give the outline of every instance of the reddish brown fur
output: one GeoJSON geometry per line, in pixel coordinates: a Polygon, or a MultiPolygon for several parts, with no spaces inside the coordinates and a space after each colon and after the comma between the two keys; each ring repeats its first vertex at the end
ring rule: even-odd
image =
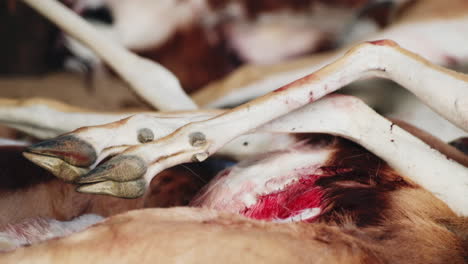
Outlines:
{"type": "Polygon", "coordinates": [[[217,32],[211,32],[212,37],[198,24],[193,25],[179,30],[163,45],[154,49],[150,49],[143,51],[138,51],[138,54],[156,61],[172,71],[177,76],[185,90],[189,93],[207,84],[211,81],[222,77],[240,65],[240,61],[231,52],[228,48],[222,35],[217,32]],[[209,39],[214,37],[214,41],[209,39]]]}
{"type": "Polygon", "coordinates": [[[152,263],[156,260],[162,263],[220,263],[258,263],[441,263],[463,263],[466,253],[461,240],[456,234],[434,220],[434,210],[439,210],[446,218],[451,217],[449,209],[442,203],[434,200],[433,196],[420,189],[396,191],[389,201],[395,212],[386,222],[378,226],[364,227],[357,227],[350,221],[341,221],[341,224],[327,223],[310,224],[306,223],[276,224],[250,220],[238,216],[193,208],[154,209],[132,211],[123,215],[116,216],[81,233],[14,251],[0,256],[1,263],[26,263],[33,260],[37,263],[81,263],[86,260],[96,263],[152,263]]]}
{"type": "Polygon", "coordinates": [[[151,184],[148,192],[141,198],[130,200],[98,195],[82,194],[75,191],[76,185],[66,183],[56,178],[49,173],[25,159],[22,155],[23,147],[1,147],[0,152],[0,175],[2,179],[0,183],[0,207],[3,211],[0,215],[0,227],[9,223],[13,223],[30,218],[37,217],[51,218],[61,220],[69,220],[77,216],[88,213],[92,213],[104,216],[108,216],[134,209],[149,207],[164,207],[182,205],[186,205],[206,179],[200,179],[198,175],[206,174],[206,170],[199,166],[194,165],[186,168],[179,166],[160,173],[151,184]]]}
{"type": "Polygon", "coordinates": [[[318,220],[328,222],[340,222],[346,215],[346,222],[351,219],[356,226],[361,227],[380,224],[385,218],[384,211],[389,208],[388,199],[391,192],[402,188],[415,188],[405,181],[382,160],[354,143],[330,137],[329,141],[339,150],[327,163],[322,169],[335,176],[320,178],[315,184],[324,190],[324,211],[318,220]]]}
{"type": "MultiPolygon", "coordinates": [[[[325,209],[315,223],[301,223],[277,224],[251,220],[239,216],[194,208],[183,208],[140,210],[113,217],[104,222],[77,234],[24,248],[0,256],[1,263],[19,263],[33,260],[37,263],[80,263],[87,260],[99,263],[145,263],[157,260],[163,263],[183,262],[228,263],[246,262],[293,263],[463,263],[468,256],[468,221],[455,215],[445,204],[427,191],[407,181],[390,168],[386,163],[354,143],[330,136],[318,135],[298,135],[300,140],[307,140],[316,146],[334,145],[338,150],[322,169],[333,171],[336,176],[320,178],[317,183],[325,192],[325,209]]],[[[105,212],[115,205],[120,211],[143,207],[142,199],[131,202],[125,206],[119,199],[105,197],[82,200],[85,196],[72,194],[69,189],[61,187],[44,201],[55,205],[50,215],[70,214],[70,206],[76,204],[87,212],[116,213],[117,209],[111,212],[105,212]],[[75,197],[74,201],[56,201],[75,197]]],[[[34,194],[36,200],[48,194],[34,194]]],[[[20,196],[34,197],[26,192],[20,196]]],[[[13,199],[17,204],[19,197],[13,199]]],[[[167,181],[160,178],[160,183],[167,181]]],[[[167,184],[172,184],[170,179],[167,184]]]]}
{"type": "MultiPolygon", "coordinates": [[[[467,251],[468,245],[467,219],[458,217],[442,202],[425,190],[406,181],[379,159],[351,143],[326,139],[324,144],[339,144],[342,149],[329,162],[327,169],[339,172],[333,179],[323,179],[320,183],[328,192],[328,206],[318,223],[275,224],[249,220],[238,216],[193,208],[155,209],[134,211],[112,217],[105,222],[97,225],[84,232],[67,237],[28,247],[0,256],[1,263],[52,263],[80,263],[84,262],[103,263],[151,263],[157,261],[163,263],[179,262],[184,263],[196,262],[215,263],[254,263],[258,262],[277,263],[464,263],[468,257],[467,251]],[[338,170],[339,165],[354,168],[351,172],[338,170]]],[[[52,215],[68,214],[73,203],[57,201],[69,196],[82,198],[60,183],[55,194],[46,187],[56,180],[41,184],[30,184],[26,192],[8,192],[12,206],[17,205],[21,199],[41,201],[41,205],[56,204],[52,215]],[[45,189],[34,194],[27,191],[45,189]]],[[[36,209],[32,203],[23,202],[30,209],[36,209]]],[[[112,205],[107,200],[106,207],[98,210],[109,209],[112,205]]],[[[446,6],[450,6],[442,1],[437,1],[446,6]]]]}

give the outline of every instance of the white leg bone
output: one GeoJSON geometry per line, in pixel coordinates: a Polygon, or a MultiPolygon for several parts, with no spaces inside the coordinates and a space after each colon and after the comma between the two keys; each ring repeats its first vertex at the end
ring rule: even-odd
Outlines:
{"type": "MultiPolygon", "coordinates": [[[[431,191],[450,206],[453,210],[461,214],[466,214],[466,191],[468,180],[468,170],[462,166],[450,160],[427,145],[420,140],[378,115],[358,99],[348,96],[331,96],[293,112],[256,129],[254,132],[287,133],[307,133],[314,132],[338,135],[354,141],[384,159],[395,169],[404,175],[410,180],[422,186],[431,191]]],[[[146,177],[149,182],[155,173],[155,167],[150,167],[146,177]]],[[[98,190],[90,186],[82,187],[82,191],[96,192],[98,190]]],[[[133,121],[144,125],[149,124],[144,119],[137,119],[133,121]]],[[[106,134],[94,135],[94,139],[104,139],[106,134]]],[[[125,128],[130,128],[125,124],[125,128]]]]}
{"type": "MultiPolygon", "coordinates": [[[[86,109],[83,109],[67,105],[54,100],[35,98],[23,100],[5,99],[0,99],[0,123],[1,123],[32,135],[39,138],[44,139],[58,136],[85,126],[97,126],[117,121],[138,114],[150,115],[153,117],[170,120],[172,118],[187,119],[187,122],[203,119],[192,119],[201,116],[206,116],[210,118],[222,112],[214,110],[207,110],[168,112],[97,112],[86,109]]],[[[178,124],[180,126],[188,123],[173,123],[173,127],[178,124]]]]}
{"type": "Polygon", "coordinates": [[[222,145],[237,135],[247,132],[257,126],[294,110],[340,88],[345,85],[355,80],[374,76],[388,78],[400,83],[433,109],[450,121],[464,130],[468,130],[468,76],[431,64],[420,57],[401,48],[395,43],[391,41],[377,41],[357,46],[340,59],[316,72],[283,87],[274,92],[233,109],[217,117],[202,123],[194,124],[184,129],[187,133],[203,129],[209,142],[216,129],[223,130],[225,140],[210,142],[207,150],[211,153],[222,145]],[[235,122],[241,120],[246,122],[235,122]]]}
{"type": "Polygon", "coordinates": [[[177,78],[170,72],[159,64],[140,57],[130,52],[118,44],[113,42],[100,34],[96,31],[86,22],[74,13],[55,0],[22,0],[30,6],[49,19],[65,31],[86,45],[95,52],[125,80],[132,86],[139,95],[160,110],[182,110],[195,109],[196,105],[193,102],[185,93],[181,87],[177,78]]]}
{"type": "MultiPolygon", "coordinates": [[[[442,12],[437,11],[442,8],[434,7],[428,10],[423,5],[450,5],[454,3],[433,2],[426,4],[422,2],[416,5],[420,5],[413,12],[424,9],[424,16],[417,19],[404,19],[390,26],[381,32],[367,37],[359,41],[382,39],[391,39],[397,42],[400,46],[421,56],[438,65],[450,66],[468,61],[468,46],[462,44],[468,42],[468,16],[454,13],[446,12],[449,17],[437,18],[442,12]]],[[[226,78],[208,85],[193,94],[194,100],[200,104],[215,107],[238,104],[245,101],[262,95],[308,74],[331,62],[343,54],[351,46],[335,51],[315,54],[308,57],[271,66],[248,65],[241,68],[226,78]]],[[[467,5],[457,7],[452,10],[465,10],[466,15],[467,5]]]]}
{"type": "MultiPolygon", "coordinates": [[[[326,98],[278,119],[255,130],[257,132],[265,131],[278,133],[297,132],[315,132],[333,134],[347,138],[361,145],[386,161],[395,169],[412,181],[431,191],[439,198],[445,202],[457,213],[463,215],[468,215],[467,205],[468,197],[467,191],[468,183],[468,169],[450,160],[415,137],[380,116],[356,98],[340,96],[326,98]]],[[[146,175],[148,182],[160,168],[170,164],[163,161],[161,167],[155,166],[149,168],[146,175]]]]}
{"type": "MultiPolygon", "coordinates": [[[[468,118],[466,114],[468,110],[468,78],[464,75],[436,66],[413,54],[398,47],[393,41],[378,41],[357,46],[340,59],[316,72],[279,89],[274,92],[233,109],[215,118],[202,122],[190,124],[176,132],[173,136],[153,144],[157,149],[161,150],[160,144],[167,145],[174,137],[179,144],[174,150],[167,149],[163,156],[182,151],[191,156],[195,154],[201,155],[214,153],[222,146],[237,136],[246,133],[254,128],[322,97],[357,79],[375,76],[386,77],[399,82],[415,94],[427,104],[446,118],[466,130],[468,129],[468,118]],[[196,132],[201,132],[206,138],[206,143],[203,148],[194,147],[189,144],[189,135],[196,132]],[[446,89],[440,89],[441,85],[445,85],[446,89]],[[179,138],[186,138],[185,142],[179,138]]],[[[140,150],[142,155],[151,155],[142,150],[146,148],[152,152],[152,144],[148,144],[140,150]]]]}
{"type": "MultiPolygon", "coordinates": [[[[173,132],[178,128],[191,122],[205,120],[221,114],[224,110],[200,110],[188,112],[135,112],[115,113],[95,112],[66,105],[53,100],[39,99],[16,100],[8,99],[0,99],[0,123],[4,124],[42,139],[52,138],[66,133],[70,131],[75,131],[68,134],[83,140],[92,145],[98,156],[96,163],[110,155],[120,153],[128,147],[141,144],[137,137],[139,129],[144,128],[151,129],[156,140],[173,132]],[[119,121],[119,125],[114,124],[104,125],[127,118],[124,123],[119,121]],[[78,128],[94,126],[95,127],[83,129],[78,128]]],[[[239,160],[251,155],[280,148],[288,145],[292,139],[285,135],[274,135],[267,133],[242,136],[222,148],[219,153],[239,160]]]]}
{"type": "Polygon", "coordinates": [[[23,100],[5,99],[0,99],[0,123],[27,133],[38,138],[43,139],[55,137],[83,126],[94,126],[117,121],[137,113],[106,113],[92,112],[88,110],[69,106],[57,101],[36,98],[23,100]]]}
{"type": "MultiPolygon", "coordinates": [[[[410,90],[453,122],[465,129],[468,127],[465,116],[468,97],[466,76],[432,65],[423,59],[400,48],[392,41],[378,41],[357,46],[341,59],[306,77],[279,89],[275,92],[226,112],[214,118],[189,124],[177,130],[169,136],[141,146],[132,147],[92,171],[80,181],[85,182],[103,181],[103,179],[119,180],[120,170],[128,172],[128,168],[135,168],[132,173],[125,174],[125,180],[137,179],[144,175],[147,181],[163,169],[192,160],[201,161],[217,151],[228,142],[241,135],[251,132],[261,125],[297,109],[306,104],[314,101],[356,79],[373,76],[386,76],[402,83],[410,90]],[[450,85],[446,93],[440,92],[438,80],[444,80],[444,85],[450,85]],[[418,81],[422,75],[431,80],[418,81]],[[440,97],[433,98],[424,93],[435,94],[440,97]]],[[[427,157],[426,161],[433,160],[428,171],[426,163],[418,163],[417,159],[399,159],[409,153],[415,153],[407,150],[397,155],[390,148],[395,141],[380,140],[381,135],[372,130],[392,129],[390,125],[375,126],[377,122],[364,124],[353,134],[342,135],[362,144],[362,134],[371,133],[376,140],[370,144],[378,143],[372,151],[381,150],[383,153],[376,153],[405,175],[423,186],[420,174],[430,179],[442,178],[448,172],[453,179],[448,182],[454,182],[463,189],[466,183],[467,169],[460,165],[450,161],[445,161],[443,156],[407,133],[403,133],[398,141],[416,144],[413,150],[419,153],[411,157],[427,157]],[[433,167],[436,162],[442,164],[433,167]],[[426,170],[428,174],[420,173],[426,170]]],[[[459,213],[468,213],[459,203],[461,193],[457,191],[440,197],[459,213]]],[[[365,121],[376,119],[370,115],[360,114],[356,116],[363,117],[365,121]]],[[[92,191],[93,186],[86,186],[81,191],[92,191]]],[[[438,190],[432,185],[427,187],[437,194],[438,190]]],[[[352,128],[346,126],[339,129],[345,131],[352,128]]],[[[101,188],[102,182],[95,185],[101,188]]],[[[337,133],[332,131],[322,131],[329,133],[337,133]]],[[[331,121],[330,125],[338,125],[331,121]]],[[[399,146],[397,150],[404,149],[399,146]]]]}
{"type": "MultiPolygon", "coordinates": [[[[373,50],[371,45],[367,44],[358,48],[351,54],[344,58],[341,62],[346,59],[351,61],[353,56],[361,59],[360,65],[363,69],[358,69],[355,76],[350,76],[351,80],[333,80],[329,87],[326,85],[318,91],[322,93],[332,91],[331,86],[336,85],[341,86],[346,83],[363,76],[371,70],[378,71],[385,71],[378,75],[384,73],[390,78],[396,80],[405,85],[428,104],[439,110],[439,112],[447,118],[453,121],[463,128],[466,128],[467,119],[463,115],[467,102],[465,76],[440,68],[434,66],[430,67],[419,67],[426,65],[427,62],[408,53],[396,47],[386,46],[374,46],[380,53],[373,50]],[[425,74],[429,77],[421,80],[425,85],[420,85],[420,80],[414,77],[419,74],[425,74]],[[442,85],[448,85],[444,81],[448,81],[452,86],[448,92],[439,88],[442,85]],[[412,75],[407,79],[399,78],[399,76],[412,75]],[[363,50],[363,46],[367,47],[367,54],[363,50]],[[444,98],[439,100],[432,100],[432,96],[437,99],[444,98]],[[366,63],[369,58],[369,65],[362,65],[366,63]],[[405,70],[412,70],[412,72],[405,72],[405,70]],[[398,66],[402,63],[402,67],[398,66]],[[413,62],[413,65],[408,64],[413,62]],[[423,89],[418,87],[424,87],[423,89]]],[[[304,104],[304,99],[308,101],[311,95],[306,95],[299,99],[286,104],[290,108],[294,108],[304,104]]],[[[341,64],[339,60],[334,66],[341,64]]],[[[330,66],[324,69],[334,68],[330,66]]],[[[314,97],[321,97],[315,94],[314,97]]],[[[266,117],[268,120],[272,117],[266,117]]],[[[269,96],[270,100],[273,97],[269,96]]],[[[268,111],[269,113],[274,111],[268,111]]]]}
{"type": "MultiPolygon", "coordinates": [[[[69,134],[86,141],[90,144],[98,154],[98,162],[109,155],[121,152],[130,146],[140,145],[137,136],[139,128],[151,129],[156,140],[173,132],[179,127],[198,120],[205,120],[221,114],[224,110],[202,110],[187,112],[134,112],[116,113],[94,112],[64,104],[53,100],[33,98],[24,100],[0,99],[0,122],[42,139],[55,137],[73,130],[69,134]],[[129,117],[127,122],[112,123],[129,117]],[[92,128],[80,129],[79,128],[92,126],[92,128]],[[135,115],[141,115],[146,118],[142,118],[135,115]]],[[[274,135],[268,132],[243,135],[230,142],[217,153],[241,160],[248,156],[285,147],[294,142],[294,139],[290,138],[285,134],[274,135]]],[[[463,164],[467,164],[462,153],[458,154],[450,153],[457,161],[463,164]]],[[[436,139],[427,138],[423,141],[433,143],[436,139]]],[[[446,144],[440,140],[440,145],[446,144]]],[[[450,150],[446,150],[447,153],[454,152],[450,150]]]]}
{"type": "Polygon", "coordinates": [[[338,135],[351,140],[359,144],[384,160],[393,168],[411,181],[416,183],[430,191],[440,199],[447,203],[450,208],[460,215],[468,216],[468,168],[452,161],[420,140],[386,119],[380,116],[358,99],[350,96],[342,96],[338,97],[328,97],[267,124],[257,130],[275,131],[316,132],[338,135]]]}
{"type": "MultiPolygon", "coordinates": [[[[66,105],[53,100],[39,99],[16,100],[8,99],[0,99],[0,123],[23,131],[40,138],[56,137],[69,131],[77,130],[68,134],[86,142],[91,145],[97,154],[96,164],[110,155],[117,154],[129,147],[141,144],[138,138],[138,132],[142,129],[150,129],[154,140],[168,135],[180,127],[195,121],[205,120],[221,114],[224,110],[202,110],[187,112],[137,112],[115,113],[94,112],[66,105]],[[83,128],[91,126],[93,128],[83,128]]],[[[242,136],[225,146],[219,153],[239,160],[248,156],[285,147],[295,140],[286,135],[275,135],[267,133],[242,136]]]]}

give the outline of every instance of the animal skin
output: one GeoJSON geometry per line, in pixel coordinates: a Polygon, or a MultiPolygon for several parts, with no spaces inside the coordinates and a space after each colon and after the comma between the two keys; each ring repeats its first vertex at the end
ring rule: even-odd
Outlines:
{"type": "Polygon", "coordinates": [[[25,146],[5,146],[0,148],[0,163],[2,180],[0,184],[0,207],[3,212],[0,216],[0,228],[4,228],[8,224],[21,222],[33,218],[39,217],[67,221],[84,214],[97,214],[105,217],[135,209],[147,207],[165,207],[186,205],[203,183],[209,179],[209,172],[198,166],[178,167],[165,171],[159,175],[146,195],[138,199],[122,199],[106,196],[80,194],[75,191],[76,187],[72,184],[64,182],[45,170],[33,164],[22,156],[25,146]],[[199,179],[193,175],[205,175],[207,179],[199,179]]]}
{"type": "MultiPolygon", "coordinates": [[[[204,187],[192,202],[192,206],[202,207],[136,210],[110,217],[81,232],[69,235],[71,227],[56,235],[57,225],[53,220],[33,219],[20,224],[8,225],[2,236],[8,233],[9,239],[3,249],[14,248],[13,244],[27,229],[32,242],[45,240],[53,235],[62,237],[20,248],[0,255],[0,263],[27,263],[33,260],[37,263],[76,263],[84,261],[99,263],[150,263],[156,259],[164,263],[182,262],[187,263],[215,263],[219,262],[236,263],[240,261],[270,263],[424,263],[463,263],[467,256],[466,219],[455,215],[446,205],[424,189],[412,183],[394,171],[384,162],[358,145],[329,135],[297,135],[297,145],[286,151],[278,151],[254,157],[222,172],[208,185],[204,187]],[[318,213],[309,218],[301,213],[312,207],[320,208],[318,213]],[[251,173],[265,172],[267,176],[247,177],[251,173]],[[253,197],[256,202],[248,206],[245,202],[253,197]]],[[[55,204],[55,211],[42,216],[50,219],[62,214],[62,219],[70,219],[85,212],[106,215],[115,214],[106,210],[117,205],[117,198],[76,195],[70,188],[63,197],[65,202],[52,195],[51,190],[64,182],[45,182],[51,198],[35,205],[37,217],[50,203],[55,204]],[[72,213],[68,209],[72,207],[68,199],[87,202],[86,210],[72,213]]],[[[39,199],[28,192],[41,192],[41,186],[37,184],[16,191],[23,196],[39,199]]],[[[132,201],[124,208],[122,200],[118,200],[121,211],[142,207],[141,199],[132,201]]],[[[179,179],[181,175],[174,175],[174,179],[179,179]]],[[[19,222],[17,218],[11,223],[19,222]]]]}
{"type": "MultiPolygon", "coordinates": [[[[4,189],[2,199],[8,203],[8,215],[17,218],[5,220],[4,232],[0,234],[0,244],[6,252],[0,255],[0,263],[74,263],[86,261],[100,263],[150,263],[154,262],[211,263],[265,262],[275,263],[463,263],[468,257],[467,251],[466,218],[462,216],[464,207],[448,207],[454,202],[438,200],[440,194],[429,186],[428,191],[415,183],[412,179],[425,187],[427,176],[413,173],[424,171],[424,166],[412,171],[412,176],[398,173],[378,157],[348,140],[332,136],[307,134],[297,136],[296,141],[287,148],[251,157],[223,171],[191,200],[191,207],[181,208],[135,210],[110,217],[102,221],[98,217],[90,220],[83,216],[68,223],[57,222],[54,218],[72,219],[85,213],[114,215],[118,210],[112,211],[114,200],[89,195],[82,205],[82,196],[72,192],[71,186],[56,180],[46,173],[40,180],[39,168],[35,167],[36,173],[21,173],[15,168],[3,178],[13,179],[4,189]],[[19,211],[18,204],[34,207],[35,212],[17,216],[13,212],[19,211]],[[17,183],[17,175],[25,175],[22,185],[17,183]],[[23,202],[22,198],[29,198],[29,202],[23,202]]],[[[55,144],[51,152],[42,153],[46,158],[58,154],[67,157],[76,165],[91,165],[94,152],[88,151],[90,146],[76,140],[56,141],[68,144],[55,144]]],[[[465,160],[463,155],[446,144],[432,142],[431,136],[423,135],[416,129],[412,131],[446,155],[441,159],[465,160]]],[[[119,209],[123,211],[146,206],[150,195],[158,195],[162,176],[148,175],[158,181],[145,196],[119,209]]],[[[431,181],[438,183],[440,192],[453,193],[463,203],[463,193],[457,193],[458,177],[452,181],[451,190],[443,190],[444,179],[432,176],[431,181]]],[[[377,46],[395,47],[396,43],[384,40],[364,44],[371,51],[377,46]]],[[[168,203],[186,202],[187,198],[167,191],[168,203]]],[[[203,137],[189,137],[191,145],[211,139],[203,137]]],[[[275,91],[287,99],[289,85],[275,91]]],[[[454,178],[455,170],[447,171],[446,181],[454,178]]],[[[353,100],[337,101],[351,108],[353,100]]],[[[389,131],[401,129],[387,121],[389,131]]],[[[382,138],[376,137],[366,139],[373,142],[382,138]]],[[[458,176],[465,176],[463,169],[458,171],[458,176]]],[[[309,103],[315,100],[310,93],[309,103]]],[[[14,163],[10,159],[5,168],[14,163]]],[[[156,202],[165,199],[159,196],[156,202]]],[[[242,127],[243,123],[233,123],[242,127]]],[[[441,169],[434,166],[428,168],[441,169]]]]}

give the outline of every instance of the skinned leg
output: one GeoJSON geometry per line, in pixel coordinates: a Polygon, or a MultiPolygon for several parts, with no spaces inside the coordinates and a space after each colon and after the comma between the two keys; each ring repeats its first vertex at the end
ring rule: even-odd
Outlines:
{"type": "Polygon", "coordinates": [[[134,90],[145,100],[155,107],[161,110],[191,110],[196,108],[195,104],[183,90],[177,78],[169,71],[160,65],[147,59],[142,58],[125,49],[125,48],[101,35],[86,22],[56,0],[22,0],[28,5],[49,19],[65,31],[75,38],[79,40],[95,52],[127,82],[131,85],[134,90]]]}
{"type": "MultiPolygon", "coordinates": [[[[467,6],[463,0],[452,0],[448,2],[442,2],[435,0],[430,0],[422,2],[415,1],[409,6],[404,8],[403,12],[399,14],[397,20],[382,31],[356,41],[356,43],[381,39],[392,39],[404,48],[421,56],[438,65],[452,67],[467,62],[468,54],[467,46],[462,44],[468,42],[468,25],[467,6]]],[[[247,65],[240,68],[225,78],[212,83],[191,95],[200,106],[217,107],[235,105],[252,98],[260,96],[310,73],[337,59],[349,49],[351,45],[329,52],[319,53],[293,60],[273,65],[247,65]]]]}
{"type": "MultiPolygon", "coordinates": [[[[395,169],[404,175],[410,180],[426,188],[434,193],[454,210],[459,213],[464,214],[465,188],[467,169],[461,165],[450,160],[415,137],[377,114],[358,99],[350,96],[330,96],[255,129],[250,133],[309,133],[313,132],[337,135],[347,138],[361,145],[386,161],[395,169]],[[446,190],[452,190],[448,194],[446,190]]],[[[117,160],[111,159],[110,169],[104,170],[98,167],[85,176],[80,177],[79,173],[74,174],[77,183],[86,183],[77,189],[82,192],[101,193],[132,198],[142,194],[145,185],[141,183],[142,168],[144,168],[145,181],[150,182],[157,168],[150,165],[146,167],[139,157],[132,156],[117,160]]],[[[69,164],[58,158],[40,155],[41,149],[36,147],[35,152],[27,156],[38,164],[45,164],[53,160],[74,168],[79,168],[69,164]]],[[[94,138],[94,142],[100,141],[110,133],[90,133],[94,138]]],[[[79,130],[74,134],[76,138],[84,139],[83,132],[79,130]]],[[[148,120],[138,118],[140,124],[149,125],[148,120]]],[[[166,160],[162,160],[162,166],[171,167],[166,160]]],[[[123,153],[138,147],[130,147],[123,153]]],[[[149,126],[150,129],[157,130],[158,126],[153,127],[149,126]]],[[[124,139],[127,133],[123,133],[120,138],[124,139]]],[[[126,124],[121,124],[127,128],[132,128],[126,124]]],[[[120,133],[128,130],[121,128],[120,133]]],[[[160,147],[163,151],[168,148],[160,147]]],[[[59,172],[65,174],[64,170],[59,172]]],[[[89,140],[83,142],[93,142],[89,140]]]]}

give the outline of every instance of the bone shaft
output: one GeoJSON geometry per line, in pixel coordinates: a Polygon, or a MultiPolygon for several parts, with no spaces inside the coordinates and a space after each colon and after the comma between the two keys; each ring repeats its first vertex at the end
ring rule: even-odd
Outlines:
{"type": "MultiPolygon", "coordinates": [[[[12,100],[0,99],[0,122],[4,124],[42,139],[47,138],[55,137],[61,134],[72,131],[81,127],[102,125],[108,123],[115,122],[121,119],[136,115],[148,115],[156,119],[161,118],[161,122],[155,127],[155,131],[165,130],[164,127],[168,122],[172,124],[171,127],[182,126],[192,121],[199,120],[206,116],[205,120],[212,117],[222,112],[214,110],[206,111],[200,110],[196,111],[167,113],[159,112],[124,112],[118,113],[92,112],[88,110],[80,109],[60,104],[61,107],[57,107],[57,102],[50,100],[45,101],[43,100],[36,101],[36,99],[22,100],[12,100]],[[176,120],[187,120],[182,123],[176,120]]],[[[148,122],[143,122],[142,127],[150,127],[154,122],[150,121],[148,122]]],[[[130,127],[129,131],[138,128],[130,127]]]]}
{"type": "Polygon", "coordinates": [[[361,101],[351,97],[343,96],[335,96],[333,97],[325,98],[315,103],[260,127],[255,131],[262,132],[287,133],[293,131],[299,133],[324,133],[338,135],[351,140],[357,143],[384,160],[404,177],[430,191],[440,199],[449,205],[452,210],[461,215],[468,215],[468,195],[466,191],[468,184],[468,169],[461,165],[449,159],[417,138],[381,116],[367,106],[361,101]]]}
{"type": "Polygon", "coordinates": [[[359,47],[350,52],[348,56],[343,57],[331,64],[326,66],[318,71],[281,88],[276,91],[233,109],[215,118],[203,122],[202,127],[210,127],[210,130],[205,131],[208,137],[217,138],[210,147],[210,153],[216,151],[226,143],[239,135],[247,133],[259,126],[317,100],[326,95],[354,81],[359,78],[361,73],[367,71],[367,57],[363,58],[363,54],[358,51],[359,47]],[[215,131],[224,131],[222,137],[215,131]]]}
{"type": "Polygon", "coordinates": [[[69,34],[83,43],[93,51],[119,74],[123,79],[129,83],[142,98],[158,109],[170,111],[175,110],[188,110],[197,109],[196,105],[184,91],[181,86],[177,78],[169,71],[157,63],[141,58],[130,52],[117,42],[109,39],[102,35],[86,22],[74,13],[55,0],[23,0],[29,5],[45,16],[69,34]]]}
{"type": "Polygon", "coordinates": [[[233,109],[213,119],[207,121],[202,125],[213,129],[207,132],[208,136],[211,131],[221,130],[226,131],[222,138],[213,135],[217,140],[211,147],[210,152],[216,151],[224,144],[238,135],[246,133],[256,127],[314,101],[329,93],[333,92],[357,79],[375,76],[384,76],[393,80],[399,81],[411,91],[423,99],[423,101],[463,129],[468,129],[467,113],[468,99],[467,77],[463,75],[433,65],[424,59],[401,48],[396,43],[389,41],[381,41],[357,46],[348,52],[345,56],[314,73],[285,86],[274,92],[233,109]],[[450,87],[442,88],[446,81],[450,87]],[[429,78],[425,81],[418,81],[422,78],[429,78]],[[430,95],[432,91],[436,96],[430,95]]]}
{"type": "Polygon", "coordinates": [[[468,195],[467,191],[468,181],[468,169],[460,164],[451,160],[419,139],[377,114],[371,109],[364,105],[358,111],[353,111],[351,118],[354,124],[359,127],[358,132],[344,137],[347,137],[359,144],[384,160],[404,177],[428,190],[448,205],[455,212],[460,215],[468,216],[468,195]]]}
{"type": "Polygon", "coordinates": [[[430,63],[424,59],[414,54],[412,54],[400,48],[396,49],[400,52],[395,52],[395,49],[388,49],[389,53],[385,52],[380,56],[385,60],[383,64],[386,77],[395,81],[412,92],[428,106],[448,120],[463,130],[468,131],[468,78],[465,74],[458,73],[430,63]]]}

